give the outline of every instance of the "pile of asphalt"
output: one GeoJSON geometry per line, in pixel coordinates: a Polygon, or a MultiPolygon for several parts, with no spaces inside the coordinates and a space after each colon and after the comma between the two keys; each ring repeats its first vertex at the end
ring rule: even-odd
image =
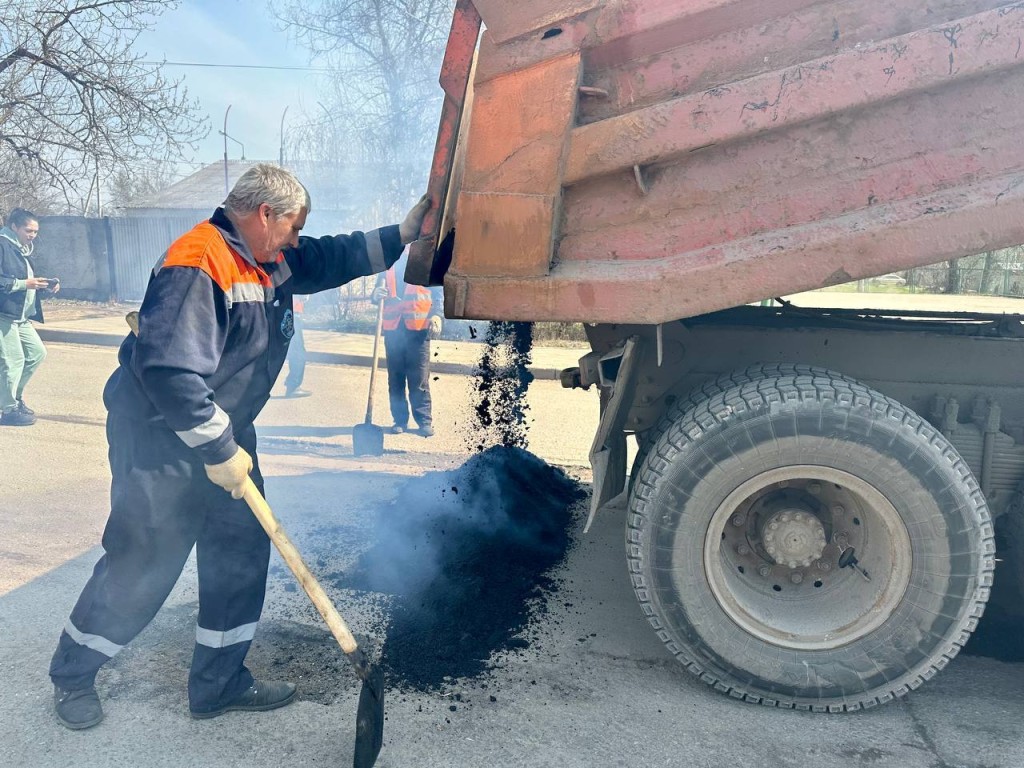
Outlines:
{"type": "Polygon", "coordinates": [[[486,671],[494,655],[526,647],[528,621],[546,613],[548,601],[558,590],[551,571],[562,562],[571,544],[570,531],[577,503],[585,494],[576,481],[527,451],[514,447],[494,447],[476,454],[459,469],[431,473],[409,481],[379,519],[376,544],[360,558],[358,568],[337,586],[391,596],[381,662],[390,687],[436,692],[454,680],[475,677],[486,671]]]}

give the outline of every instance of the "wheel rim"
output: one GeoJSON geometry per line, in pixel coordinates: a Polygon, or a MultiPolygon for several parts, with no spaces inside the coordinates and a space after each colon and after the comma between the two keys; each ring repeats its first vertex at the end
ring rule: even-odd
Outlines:
{"type": "Polygon", "coordinates": [[[795,464],[761,473],[736,488],[713,513],[704,544],[704,570],[716,602],[732,621],[756,638],[781,647],[806,650],[822,650],[842,647],[876,630],[892,615],[906,592],[912,568],[912,553],[908,529],[893,505],[876,487],[849,473],[833,468],[795,464]]]}

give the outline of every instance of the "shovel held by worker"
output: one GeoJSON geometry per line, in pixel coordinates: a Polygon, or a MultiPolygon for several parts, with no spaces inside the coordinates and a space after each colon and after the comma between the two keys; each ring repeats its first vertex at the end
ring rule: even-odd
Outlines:
{"type": "Polygon", "coordinates": [[[380,667],[372,668],[348,627],[296,549],[251,478],[247,478],[243,497],[315,607],[323,618],[331,632],[349,659],[362,683],[357,712],[355,749],[353,762],[354,768],[372,768],[383,744],[384,702],[384,678],[380,667]]]}
{"type": "MultiPolygon", "coordinates": [[[[348,627],[288,536],[251,478],[246,477],[243,497],[251,510],[326,623],[331,632],[353,665],[357,675],[363,682],[357,710],[356,739],[353,764],[355,768],[372,768],[380,751],[383,741],[384,701],[384,687],[383,672],[378,668],[372,668],[348,627]]],[[[133,334],[139,335],[139,312],[133,310],[124,317],[133,334]]]]}
{"type": "Polygon", "coordinates": [[[372,424],[372,417],[375,377],[378,366],[378,353],[382,330],[384,307],[384,300],[379,301],[371,365],[370,379],[365,420],[353,428],[353,453],[357,456],[382,456],[384,451],[384,428],[372,424]]]}

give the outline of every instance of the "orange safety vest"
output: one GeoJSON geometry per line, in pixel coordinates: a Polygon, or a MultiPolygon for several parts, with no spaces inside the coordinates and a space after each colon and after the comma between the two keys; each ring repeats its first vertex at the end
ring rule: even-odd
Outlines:
{"type": "Polygon", "coordinates": [[[429,328],[429,317],[432,304],[432,297],[429,289],[415,285],[405,284],[401,302],[393,300],[398,298],[397,278],[393,268],[387,271],[385,278],[389,298],[385,302],[382,325],[383,330],[390,331],[398,329],[400,321],[404,320],[407,330],[422,331],[429,328]]]}

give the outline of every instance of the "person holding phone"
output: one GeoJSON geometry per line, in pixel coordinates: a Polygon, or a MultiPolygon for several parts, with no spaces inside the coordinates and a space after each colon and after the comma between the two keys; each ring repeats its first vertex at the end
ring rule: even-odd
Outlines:
{"type": "Polygon", "coordinates": [[[31,260],[35,239],[39,231],[38,217],[25,209],[15,208],[8,216],[5,227],[0,230],[0,426],[30,426],[36,422],[35,412],[25,404],[23,394],[27,384],[46,356],[46,350],[32,324],[32,320],[43,321],[40,298],[43,293],[56,294],[60,288],[58,279],[41,277],[35,274],[31,260]]]}

